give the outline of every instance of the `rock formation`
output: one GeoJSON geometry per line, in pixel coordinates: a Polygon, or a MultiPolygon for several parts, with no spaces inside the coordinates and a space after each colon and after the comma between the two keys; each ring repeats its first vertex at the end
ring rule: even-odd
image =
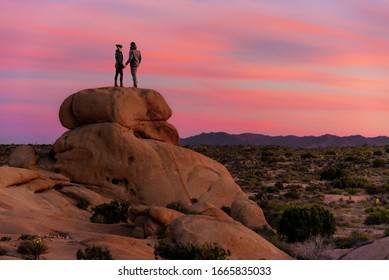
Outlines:
{"type": "Polygon", "coordinates": [[[166,122],[172,116],[172,111],[162,96],[156,91],[145,89],[109,87],[108,88],[88,89],[80,91],[71,95],[62,103],[59,113],[59,117],[62,125],[69,129],[74,129],[83,125],[90,124],[110,122],[117,123],[124,127],[132,129],[134,133],[142,138],[150,138],[174,144],[178,144],[178,132],[174,127],[166,122]]]}
{"type": "Polygon", "coordinates": [[[59,114],[61,123],[68,129],[54,144],[52,153],[47,152],[38,154],[30,147],[24,146],[15,151],[9,161],[10,166],[0,167],[0,197],[8,201],[0,200],[0,208],[7,210],[0,213],[0,219],[7,228],[2,234],[18,233],[47,234],[51,232],[70,232],[70,236],[81,245],[102,244],[112,250],[113,258],[130,259],[150,259],[154,257],[148,243],[156,244],[162,235],[176,242],[197,244],[216,243],[230,250],[232,259],[290,259],[290,257],[256,234],[248,227],[259,227],[267,224],[262,211],[256,203],[250,201],[222,164],[188,149],[178,146],[178,132],[168,121],[172,112],[162,95],[152,90],[129,88],[100,88],[80,91],[66,98],[61,106],[59,114]],[[128,225],[108,225],[94,224],[89,221],[90,213],[76,206],[81,201],[89,201],[89,211],[93,206],[114,200],[131,202],[128,225]],[[165,208],[168,204],[180,205],[180,211],[165,208]],[[232,218],[221,210],[222,206],[231,208],[232,218]],[[29,202],[23,204],[21,200],[29,202]]]}
{"type": "Polygon", "coordinates": [[[170,225],[170,229],[172,233],[172,237],[176,242],[185,244],[189,243],[197,245],[212,244],[217,244],[223,248],[228,248],[231,252],[231,259],[248,259],[252,260],[263,259],[291,259],[291,257],[274,246],[253,231],[239,223],[234,221],[207,216],[199,215],[186,215],[173,220],[170,225]]]}
{"type": "Polygon", "coordinates": [[[153,123],[153,118],[158,119],[157,124],[171,116],[171,111],[161,95],[154,91],[120,88],[110,88],[106,89],[87,90],[76,93],[65,100],[60,111],[61,122],[66,124],[70,127],[79,126],[67,132],[55,142],[54,147],[57,160],[56,169],[76,182],[100,186],[117,198],[124,199],[148,205],[163,206],[173,202],[178,202],[189,206],[192,199],[209,202],[218,207],[225,205],[230,206],[234,200],[246,197],[240,188],[234,181],[224,166],[216,161],[184,148],[170,144],[178,141],[174,140],[163,141],[159,134],[150,140],[151,134],[144,138],[131,126],[141,120],[147,120],[153,123]],[[98,114],[86,105],[92,103],[98,114]],[[106,103],[110,104],[109,108],[104,107],[106,103]],[[70,104],[73,111],[69,110],[70,104]]]}
{"type": "Polygon", "coordinates": [[[11,154],[8,160],[8,164],[13,167],[23,168],[28,169],[32,169],[36,167],[38,156],[35,152],[32,146],[28,145],[22,145],[18,147],[11,153],[11,154]]]}

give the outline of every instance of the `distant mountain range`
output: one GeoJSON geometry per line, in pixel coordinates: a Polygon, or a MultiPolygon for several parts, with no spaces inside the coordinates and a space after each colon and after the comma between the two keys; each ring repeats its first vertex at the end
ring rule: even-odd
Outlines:
{"type": "Polygon", "coordinates": [[[370,138],[359,135],[342,137],[327,134],[320,136],[305,136],[301,137],[292,135],[288,136],[270,136],[259,134],[248,133],[240,134],[230,134],[223,132],[213,132],[209,133],[204,133],[186,138],[180,139],[180,144],[184,146],[189,144],[190,146],[203,144],[208,145],[274,145],[290,147],[303,148],[328,147],[359,146],[363,145],[376,146],[382,146],[389,145],[389,137],[383,136],[370,138]]]}

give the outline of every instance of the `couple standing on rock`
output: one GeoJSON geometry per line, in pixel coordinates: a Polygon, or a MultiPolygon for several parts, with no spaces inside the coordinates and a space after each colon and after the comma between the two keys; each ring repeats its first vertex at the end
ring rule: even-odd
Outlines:
{"type": "Polygon", "coordinates": [[[115,67],[116,70],[115,75],[115,87],[117,87],[117,80],[119,74],[120,76],[120,86],[123,87],[123,70],[126,66],[126,65],[130,64],[131,69],[131,73],[133,80],[133,86],[136,88],[138,84],[137,75],[137,69],[141,61],[141,54],[136,45],[135,42],[131,42],[130,47],[129,57],[124,66],[123,62],[122,45],[118,44],[116,44],[117,50],[116,48],[115,57],[116,62],[115,67]]]}

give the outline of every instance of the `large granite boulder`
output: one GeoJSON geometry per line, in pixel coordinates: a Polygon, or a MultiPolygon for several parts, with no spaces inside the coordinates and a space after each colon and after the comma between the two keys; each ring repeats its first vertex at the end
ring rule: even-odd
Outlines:
{"type": "Polygon", "coordinates": [[[38,172],[26,169],[13,167],[5,166],[1,166],[0,169],[0,188],[5,188],[10,186],[17,185],[29,182],[40,177],[40,175],[38,172]]]}
{"type": "Polygon", "coordinates": [[[156,236],[166,233],[178,242],[199,244],[210,243],[217,243],[232,252],[231,259],[289,259],[290,257],[246,227],[267,225],[262,212],[258,205],[248,200],[247,196],[235,182],[224,165],[191,150],[173,144],[178,144],[178,135],[175,128],[165,121],[172,115],[170,109],[160,94],[152,90],[116,88],[102,88],[81,91],[67,98],[61,106],[60,117],[63,125],[71,129],[60,137],[55,143],[53,148],[56,159],[54,169],[69,178],[74,183],[87,186],[104,197],[129,201],[134,205],[130,208],[131,236],[141,238],[156,236]],[[187,215],[164,207],[172,203],[192,215],[187,215]],[[232,218],[219,208],[231,206],[232,218]]]}
{"type": "Polygon", "coordinates": [[[269,226],[266,220],[262,208],[258,207],[257,203],[251,200],[247,199],[238,199],[233,202],[231,206],[231,217],[235,220],[240,222],[244,225],[250,228],[254,228],[258,227],[269,226]]]}
{"type": "Polygon", "coordinates": [[[11,153],[9,158],[8,161],[9,166],[21,168],[32,169],[36,166],[37,161],[38,157],[34,149],[31,145],[20,145],[11,153]]]}
{"type": "Polygon", "coordinates": [[[158,141],[137,138],[132,130],[117,123],[101,123],[82,126],[67,132],[54,143],[57,162],[55,166],[57,170],[75,182],[101,186],[100,192],[108,192],[119,199],[127,199],[148,205],[163,206],[173,202],[180,202],[185,206],[190,205],[193,198],[211,203],[218,207],[229,205],[235,200],[246,196],[223,165],[209,158],[188,149],[158,141]]]}
{"type": "Polygon", "coordinates": [[[133,128],[138,133],[140,137],[155,139],[174,144],[178,144],[179,139],[177,130],[171,125],[166,122],[172,116],[172,111],[160,93],[153,90],[136,88],[106,87],[107,88],[86,89],[73,94],[66,98],[62,104],[59,111],[59,117],[62,125],[69,129],[73,129],[88,124],[110,122],[114,122],[128,128],[133,128]]]}
{"type": "Polygon", "coordinates": [[[226,250],[230,250],[231,254],[230,259],[259,260],[257,259],[276,260],[280,260],[293,259],[288,255],[280,250],[253,231],[239,223],[234,221],[201,215],[187,215],[174,219],[169,225],[171,237],[175,242],[183,244],[192,244],[200,246],[207,244],[217,244],[226,250]]]}

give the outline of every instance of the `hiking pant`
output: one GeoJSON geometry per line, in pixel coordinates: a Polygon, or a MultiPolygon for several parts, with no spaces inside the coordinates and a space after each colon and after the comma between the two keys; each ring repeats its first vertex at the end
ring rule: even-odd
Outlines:
{"type": "Polygon", "coordinates": [[[123,85],[123,70],[122,66],[116,66],[115,69],[116,69],[115,76],[115,85],[117,85],[117,78],[119,74],[120,76],[120,85],[123,85]]]}
{"type": "Polygon", "coordinates": [[[133,86],[136,87],[137,87],[138,83],[137,76],[137,70],[138,66],[135,67],[131,66],[131,73],[133,80],[133,86]]]}

